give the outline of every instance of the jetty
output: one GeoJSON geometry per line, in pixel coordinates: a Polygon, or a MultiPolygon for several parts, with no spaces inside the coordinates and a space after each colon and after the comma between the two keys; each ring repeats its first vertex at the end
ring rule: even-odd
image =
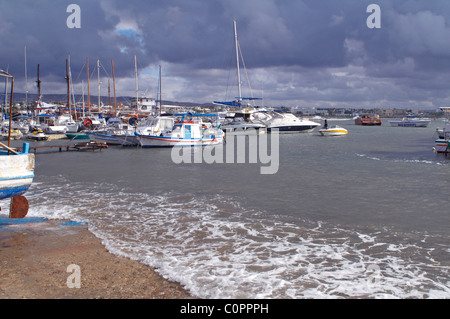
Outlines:
{"type": "MultiPolygon", "coordinates": [[[[47,145],[43,146],[29,147],[29,151],[35,153],[35,154],[44,152],[46,153],[51,152],[75,151],[95,151],[104,149],[108,149],[110,147],[104,142],[94,142],[84,142],[78,143],[71,145],[47,145]]],[[[17,150],[21,150],[22,148],[18,146],[17,150]]]]}

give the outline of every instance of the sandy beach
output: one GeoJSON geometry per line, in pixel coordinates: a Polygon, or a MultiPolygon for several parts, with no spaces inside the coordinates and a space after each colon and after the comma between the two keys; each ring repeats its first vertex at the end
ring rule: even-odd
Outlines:
{"type": "Polygon", "coordinates": [[[0,298],[5,299],[157,299],[189,299],[193,297],[177,283],[166,280],[153,269],[137,261],[115,256],[108,252],[102,244],[101,240],[88,231],[87,225],[32,217],[27,217],[23,219],[10,219],[0,214],[0,298]]]}

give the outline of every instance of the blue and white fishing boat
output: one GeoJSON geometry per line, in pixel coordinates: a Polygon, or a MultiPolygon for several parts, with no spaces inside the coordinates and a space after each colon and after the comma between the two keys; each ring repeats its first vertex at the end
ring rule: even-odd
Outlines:
{"type": "MultiPolygon", "coordinates": [[[[139,137],[142,148],[163,147],[204,146],[211,145],[215,145],[223,143],[224,132],[220,128],[220,126],[207,126],[199,117],[191,120],[185,120],[185,114],[183,117],[180,121],[175,123],[172,129],[168,131],[163,131],[158,134],[147,134],[147,135],[136,132],[135,135],[139,137]]],[[[214,114],[191,114],[197,116],[218,116],[214,114]]]]}
{"type": "MultiPolygon", "coordinates": [[[[9,135],[7,145],[0,143],[0,199],[11,198],[10,213],[10,218],[24,218],[28,211],[28,200],[22,195],[28,190],[32,183],[34,177],[35,159],[35,155],[29,153],[29,143],[23,143],[23,147],[21,152],[18,152],[14,149],[10,147],[11,136],[9,135]]],[[[0,69],[0,76],[12,79],[10,107],[9,114],[9,127],[11,127],[12,122],[11,120],[12,116],[14,77],[8,73],[0,69]]]]}
{"type": "Polygon", "coordinates": [[[22,152],[18,152],[1,143],[0,144],[0,199],[10,198],[16,196],[22,195],[28,190],[32,183],[34,177],[35,159],[35,155],[29,152],[29,144],[24,142],[22,152]]]}

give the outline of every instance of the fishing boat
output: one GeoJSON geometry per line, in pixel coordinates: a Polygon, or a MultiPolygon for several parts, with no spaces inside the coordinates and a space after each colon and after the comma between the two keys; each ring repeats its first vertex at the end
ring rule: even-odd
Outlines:
{"type": "Polygon", "coordinates": [[[0,144],[0,199],[8,198],[24,194],[28,189],[32,183],[34,176],[35,159],[34,154],[29,153],[29,143],[23,143],[22,152],[18,152],[1,143],[0,144]]]}
{"type": "MultiPolygon", "coordinates": [[[[28,190],[32,183],[34,176],[35,162],[35,158],[34,154],[29,153],[29,143],[23,143],[22,151],[18,152],[14,149],[10,147],[10,138],[8,138],[8,146],[0,142],[0,199],[11,198],[10,212],[9,217],[12,218],[23,218],[27,214],[29,206],[26,198],[22,195],[28,190]]],[[[9,127],[12,127],[12,123],[11,119],[12,115],[14,77],[8,73],[0,69],[0,76],[12,79],[10,107],[9,122],[9,127]]]]}
{"type": "Polygon", "coordinates": [[[208,128],[203,125],[202,120],[198,118],[189,120],[185,120],[184,116],[179,122],[175,123],[172,129],[166,133],[162,132],[155,135],[150,134],[146,135],[143,135],[138,132],[134,134],[139,137],[140,143],[143,148],[164,147],[202,146],[222,144],[224,133],[220,128],[220,124],[217,128],[212,126],[208,128]]]}
{"type": "Polygon", "coordinates": [[[391,126],[396,127],[427,127],[431,121],[431,119],[425,118],[419,118],[416,116],[408,116],[399,120],[390,120],[389,122],[391,126]]]}
{"type": "Polygon", "coordinates": [[[172,130],[176,121],[175,117],[169,116],[149,116],[143,121],[139,123],[136,128],[136,132],[142,135],[158,135],[162,133],[164,134],[172,130]]]}
{"type": "Polygon", "coordinates": [[[353,120],[355,121],[355,125],[370,126],[380,126],[382,123],[382,121],[379,115],[360,115],[362,116],[358,116],[353,120]]]}
{"type": "Polygon", "coordinates": [[[67,125],[74,122],[71,115],[64,114],[60,115],[47,114],[37,115],[38,122],[45,133],[50,134],[64,134],[69,130],[67,125]]]}

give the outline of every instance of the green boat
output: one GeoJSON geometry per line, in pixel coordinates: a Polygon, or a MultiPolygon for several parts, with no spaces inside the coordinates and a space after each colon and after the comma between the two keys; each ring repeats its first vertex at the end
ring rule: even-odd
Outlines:
{"type": "Polygon", "coordinates": [[[79,133],[66,133],[66,137],[69,139],[73,140],[78,139],[76,140],[83,139],[89,139],[89,137],[86,133],[82,132],[77,132],[79,133]]]}

